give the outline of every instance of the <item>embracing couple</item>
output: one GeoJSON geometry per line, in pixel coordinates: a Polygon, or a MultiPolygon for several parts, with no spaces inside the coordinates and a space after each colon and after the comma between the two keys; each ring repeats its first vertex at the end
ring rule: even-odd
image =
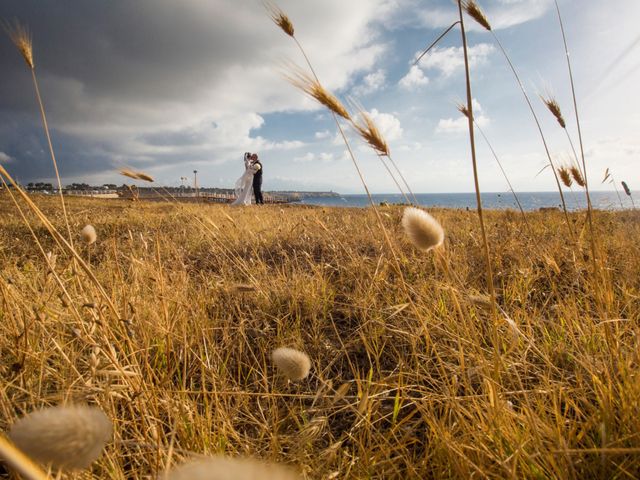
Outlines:
{"type": "Polygon", "coordinates": [[[235,187],[236,200],[231,205],[251,205],[252,191],[255,198],[255,204],[264,204],[261,190],[263,171],[261,162],[258,159],[258,154],[246,152],[244,156],[245,173],[237,180],[235,187]]]}

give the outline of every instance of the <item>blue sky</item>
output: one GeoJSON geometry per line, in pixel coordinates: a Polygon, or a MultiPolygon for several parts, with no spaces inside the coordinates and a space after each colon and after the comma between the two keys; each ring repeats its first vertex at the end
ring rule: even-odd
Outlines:
{"type": "MultiPolygon", "coordinates": [[[[144,170],[165,185],[180,185],[180,178],[198,170],[199,184],[230,188],[242,172],[242,153],[258,151],[265,166],[265,189],[334,190],[343,193],[362,193],[362,187],[330,115],[283,79],[284,65],[304,63],[292,40],[273,25],[260,2],[228,0],[136,0],[44,2],[35,0],[4,0],[0,6],[0,18],[19,20],[32,28],[36,66],[64,182],[122,183],[116,169],[126,167],[144,170]]],[[[277,3],[293,20],[297,37],[306,50],[324,86],[345,102],[355,100],[371,114],[389,143],[392,155],[415,192],[465,192],[473,189],[466,124],[454,104],[465,97],[459,30],[454,30],[415,68],[410,67],[415,55],[456,19],[456,5],[448,0],[288,0],[277,3]]],[[[640,98],[633,89],[640,80],[640,36],[635,19],[640,15],[640,1],[559,0],[565,23],[574,70],[590,180],[594,188],[611,189],[599,184],[607,166],[618,181],[625,180],[633,188],[640,184],[637,163],[640,158],[640,98]]],[[[495,148],[515,188],[521,191],[553,191],[555,184],[550,170],[538,174],[548,161],[534,123],[509,69],[491,36],[467,17],[476,117],[495,148]]],[[[570,149],[565,136],[536,95],[550,90],[560,103],[572,137],[577,140],[564,53],[553,0],[485,0],[479,2],[518,69],[546,133],[554,160],[561,164],[569,161],[570,149]]],[[[51,179],[53,173],[45,146],[28,70],[6,36],[0,47],[0,159],[22,182],[51,179]]],[[[375,155],[350,133],[349,138],[373,192],[394,192],[395,186],[375,155]]],[[[506,191],[506,183],[481,137],[477,138],[481,188],[485,191],[506,191]]]]}

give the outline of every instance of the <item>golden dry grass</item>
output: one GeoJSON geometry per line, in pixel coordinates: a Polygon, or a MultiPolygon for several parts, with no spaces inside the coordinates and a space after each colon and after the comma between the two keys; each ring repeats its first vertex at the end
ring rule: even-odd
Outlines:
{"type": "MultiPolygon", "coordinates": [[[[95,286],[31,215],[27,214],[45,251],[57,254],[56,271],[70,296],[63,296],[46,263],[5,194],[0,197],[0,245],[0,428],[7,429],[22,414],[66,400],[98,405],[114,422],[115,438],[91,470],[99,478],[150,478],[196,454],[251,456],[288,465],[307,478],[628,478],[640,472],[640,382],[637,375],[640,333],[639,214],[598,212],[596,226],[603,240],[603,257],[612,287],[592,284],[589,274],[589,249],[567,244],[560,212],[528,213],[532,237],[520,234],[521,218],[514,212],[487,212],[488,235],[492,245],[500,318],[495,326],[483,301],[485,280],[477,218],[471,211],[433,210],[446,232],[445,247],[426,255],[414,249],[401,233],[401,208],[387,207],[380,212],[388,229],[393,233],[400,266],[416,307],[411,309],[371,210],[266,206],[261,209],[79,199],[68,199],[74,232],[90,221],[99,234],[95,245],[78,247],[117,310],[117,317],[95,286]],[[282,345],[303,346],[314,367],[307,380],[286,384],[271,361],[271,352],[282,345]],[[609,318],[598,316],[596,289],[605,289],[609,318]]],[[[65,224],[58,205],[52,198],[33,197],[58,228],[65,224]]],[[[570,215],[579,232],[585,229],[581,214],[570,215]]]]}

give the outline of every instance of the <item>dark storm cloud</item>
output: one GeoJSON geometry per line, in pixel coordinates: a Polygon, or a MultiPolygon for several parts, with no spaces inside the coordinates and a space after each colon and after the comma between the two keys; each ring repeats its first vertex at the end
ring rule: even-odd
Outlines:
{"type": "MultiPolygon", "coordinates": [[[[252,43],[229,41],[236,36],[238,27],[244,26],[243,17],[256,17],[245,12],[247,3],[238,2],[237,9],[224,8],[224,1],[203,2],[195,8],[184,8],[182,2],[162,0],[114,0],[110,1],[80,0],[62,2],[27,0],[10,0],[0,3],[0,17],[7,19],[18,19],[29,26],[33,34],[36,67],[41,74],[74,79],[82,85],[85,94],[92,97],[109,97],[113,95],[138,101],[176,95],[194,97],[201,93],[206,84],[203,80],[215,81],[215,65],[238,61],[251,53],[252,43]]],[[[3,70],[15,72],[16,67],[24,67],[16,51],[6,40],[0,46],[3,70]]],[[[257,29],[251,33],[254,39],[260,35],[257,29]]]]}
{"type": "MultiPolygon", "coordinates": [[[[290,41],[272,25],[259,2],[228,0],[3,0],[0,4],[0,18],[11,23],[16,20],[27,26],[33,34],[35,66],[63,177],[111,172],[120,165],[160,168],[183,162],[223,162],[246,150],[291,148],[292,142],[272,142],[255,134],[264,121],[256,113],[306,108],[301,95],[294,95],[278,73],[276,62],[296,51],[290,41]]],[[[21,56],[5,34],[0,36],[0,154],[11,157],[11,171],[24,180],[51,179],[52,173],[30,73],[21,56]]],[[[323,3],[323,9],[290,1],[288,5],[306,25],[311,49],[315,41],[337,66],[333,83],[346,84],[351,73],[370,67],[380,50],[366,45],[368,16],[374,14],[376,1],[356,0],[346,8],[337,0],[323,3]],[[343,26],[306,14],[310,11],[342,19],[343,26]],[[332,23],[333,35],[327,38],[324,25],[332,23]],[[351,9],[359,15],[348,15],[351,9]]]]}
{"type": "MultiPolygon", "coordinates": [[[[256,16],[246,9],[255,6],[248,2],[240,2],[231,9],[223,1],[191,2],[188,9],[180,2],[165,0],[115,0],[111,1],[83,0],[66,1],[10,0],[0,2],[0,18],[10,22],[17,20],[27,25],[33,34],[35,63],[57,152],[65,173],[71,175],[108,169],[110,153],[115,155],[119,136],[110,131],[119,127],[146,128],[167,121],[157,112],[162,105],[177,104],[187,105],[204,97],[222,79],[218,72],[254,54],[252,45],[259,44],[260,30],[254,27],[256,16]],[[239,27],[246,30],[247,41],[237,42],[239,27]]],[[[19,178],[49,177],[51,173],[29,71],[19,54],[6,36],[0,37],[0,150],[16,160],[11,167],[19,178]]],[[[138,134],[137,140],[154,145],[182,145],[203,139],[202,133],[138,134]]],[[[160,163],[172,160],[161,151],[157,156],[160,163]]]]}

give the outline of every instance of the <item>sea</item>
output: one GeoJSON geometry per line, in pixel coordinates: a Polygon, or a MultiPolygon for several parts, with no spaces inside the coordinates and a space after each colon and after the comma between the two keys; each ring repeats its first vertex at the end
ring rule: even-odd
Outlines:
{"type": "MultiPolygon", "coordinates": [[[[414,195],[417,204],[426,207],[435,207],[459,209],[476,209],[476,198],[475,193],[422,193],[414,195]]],[[[596,191],[590,193],[593,208],[604,210],[618,210],[634,208],[634,191],[631,197],[622,192],[596,191]]],[[[346,207],[365,207],[370,204],[366,194],[346,194],[348,195],[307,197],[297,202],[299,204],[346,207]]],[[[561,208],[561,200],[558,192],[518,192],[517,196],[524,211],[534,211],[543,208],[561,208]]],[[[518,210],[519,208],[511,192],[489,192],[480,194],[483,208],[488,209],[511,209],[518,210]]],[[[568,210],[572,211],[587,209],[586,196],[581,192],[568,192],[564,194],[568,210]]],[[[408,204],[403,194],[372,194],[373,201],[376,205],[385,204],[408,204]]],[[[636,197],[640,202],[640,196],[636,197]]]]}

